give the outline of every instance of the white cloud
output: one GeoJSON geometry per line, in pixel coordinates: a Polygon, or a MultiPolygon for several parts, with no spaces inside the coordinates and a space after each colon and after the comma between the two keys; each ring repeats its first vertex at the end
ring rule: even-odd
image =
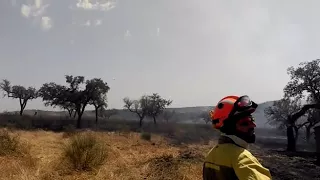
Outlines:
{"type": "Polygon", "coordinates": [[[160,34],[160,28],[157,28],[157,31],[156,36],[159,36],[160,34]]]}
{"type": "Polygon", "coordinates": [[[89,20],[87,20],[84,25],[85,26],[91,26],[91,21],[89,20]]]}
{"type": "Polygon", "coordinates": [[[27,5],[23,4],[21,7],[21,13],[24,17],[28,17],[26,18],[33,16],[31,17],[35,17],[42,16],[46,11],[46,9],[51,5],[49,4],[41,5],[42,3],[42,1],[38,0],[36,0],[34,5],[27,5]]]}
{"type": "Polygon", "coordinates": [[[116,3],[116,1],[114,0],[94,0],[96,1],[90,0],[78,0],[78,3],[76,3],[76,7],[81,9],[88,10],[96,10],[107,11],[114,8],[116,3]]]}
{"type": "Polygon", "coordinates": [[[42,0],[35,0],[35,6],[38,10],[41,6],[42,2],[42,0]]]}
{"type": "Polygon", "coordinates": [[[124,34],[124,38],[125,40],[131,37],[132,36],[130,31],[128,30],[126,30],[124,34]]]}
{"type": "Polygon", "coordinates": [[[81,26],[91,27],[94,26],[100,26],[102,24],[102,20],[100,19],[97,19],[93,20],[87,20],[80,22],[72,21],[71,25],[72,23],[72,25],[81,26]]]}
{"type": "Polygon", "coordinates": [[[45,17],[46,10],[50,5],[49,3],[45,4],[44,5],[43,0],[34,0],[34,4],[30,5],[22,4],[21,9],[21,15],[29,19],[34,22],[40,23],[40,27],[44,30],[48,30],[52,28],[52,20],[50,17],[46,16],[45,17]]]}
{"type": "Polygon", "coordinates": [[[31,12],[31,7],[24,4],[21,6],[21,14],[26,17],[30,17],[29,16],[31,12]]]}
{"type": "Polygon", "coordinates": [[[132,36],[129,30],[127,30],[124,35],[125,37],[129,37],[132,36]]]}
{"type": "Polygon", "coordinates": [[[101,19],[97,19],[96,21],[95,19],[95,26],[98,26],[102,24],[102,20],[101,19]]]}
{"type": "Polygon", "coordinates": [[[43,30],[48,30],[52,28],[52,21],[50,17],[45,16],[41,18],[41,26],[43,30]]]}

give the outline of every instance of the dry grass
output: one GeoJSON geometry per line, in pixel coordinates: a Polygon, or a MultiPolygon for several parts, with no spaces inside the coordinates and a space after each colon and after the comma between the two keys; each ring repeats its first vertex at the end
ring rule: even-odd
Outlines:
{"type": "MultiPolygon", "coordinates": [[[[17,131],[9,134],[12,135],[19,135],[19,143],[31,148],[18,155],[10,155],[0,156],[0,180],[4,179],[31,180],[85,180],[89,179],[99,180],[105,179],[128,180],[139,180],[143,179],[154,180],[167,179],[202,180],[202,165],[203,159],[208,150],[216,143],[211,141],[207,144],[194,144],[174,146],[168,143],[166,139],[153,133],[151,141],[142,140],[140,133],[129,133],[123,134],[107,132],[94,132],[95,140],[105,145],[107,154],[105,163],[98,166],[92,171],[84,171],[74,170],[74,166],[66,161],[64,147],[74,140],[71,138],[79,137],[78,134],[66,138],[63,133],[58,133],[43,131],[17,131]]],[[[260,161],[270,169],[275,180],[280,179],[313,179],[320,176],[320,168],[312,165],[308,159],[298,158],[289,158],[284,155],[274,153],[266,152],[258,147],[253,146],[252,152],[257,156],[260,161]]],[[[90,134],[92,132],[85,132],[90,134]]]]}
{"type": "Polygon", "coordinates": [[[75,127],[71,125],[68,125],[63,127],[64,130],[63,137],[66,138],[74,136],[77,132],[76,128],[75,127]]]}
{"type": "Polygon", "coordinates": [[[20,134],[21,141],[28,142],[31,148],[30,153],[37,162],[32,166],[28,166],[26,162],[23,158],[19,158],[1,157],[0,166],[0,179],[31,179],[56,180],[63,179],[67,180],[80,179],[115,179],[124,180],[147,179],[154,180],[163,177],[162,179],[201,179],[201,162],[187,162],[182,158],[180,147],[171,147],[164,138],[153,134],[152,141],[142,140],[139,133],[130,133],[126,136],[119,135],[118,133],[111,133],[95,132],[95,137],[98,137],[99,141],[104,143],[107,148],[108,155],[104,164],[92,171],[75,171],[71,164],[66,162],[64,156],[64,148],[66,144],[70,143],[73,138],[78,136],[72,136],[68,138],[64,137],[64,133],[58,133],[42,131],[15,131],[14,134],[20,134]]]}
{"type": "Polygon", "coordinates": [[[107,147],[102,140],[93,133],[91,132],[83,132],[85,133],[80,133],[73,136],[71,138],[64,148],[63,159],[65,160],[76,170],[82,171],[93,170],[104,164],[106,160],[108,154],[108,150],[107,147]]]}
{"type": "Polygon", "coordinates": [[[13,133],[5,129],[1,129],[0,132],[0,170],[1,176],[0,174],[0,179],[29,179],[30,172],[33,171],[36,166],[37,160],[32,156],[31,151],[30,145],[26,142],[21,140],[19,133],[13,133]]]}
{"type": "Polygon", "coordinates": [[[142,132],[140,135],[141,139],[149,141],[151,140],[151,134],[146,132],[142,132]]]}

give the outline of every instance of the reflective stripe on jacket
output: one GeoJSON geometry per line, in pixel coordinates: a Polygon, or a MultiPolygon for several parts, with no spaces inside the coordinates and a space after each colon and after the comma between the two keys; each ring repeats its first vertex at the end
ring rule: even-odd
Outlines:
{"type": "Polygon", "coordinates": [[[210,150],[207,156],[203,165],[203,180],[264,180],[268,180],[272,179],[271,175],[268,169],[262,166],[256,158],[246,149],[247,145],[243,140],[235,136],[230,136],[222,135],[219,140],[218,144],[210,150]]]}

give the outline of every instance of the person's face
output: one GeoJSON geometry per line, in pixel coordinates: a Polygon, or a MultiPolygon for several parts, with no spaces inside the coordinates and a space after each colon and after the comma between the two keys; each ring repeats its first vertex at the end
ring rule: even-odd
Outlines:
{"type": "Polygon", "coordinates": [[[254,143],[255,141],[255,134],[254,130],[256,126],[256,124],[255,124],[252,116],[248,116],[248,117],[243,118],[237,122],[236,127],[236,135],[244,140],[249,143],[254,143]]]}

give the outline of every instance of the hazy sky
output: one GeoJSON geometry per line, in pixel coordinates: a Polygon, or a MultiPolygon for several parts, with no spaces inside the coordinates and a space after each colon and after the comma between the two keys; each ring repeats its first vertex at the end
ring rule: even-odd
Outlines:
{"type": "MultiPolygon", "coordinates": [[[[289,78],[286,72],[287,66],[296,65],[302,61],[307,61],[319,58],[320,46],[319,1],[267,0],[263,1],[253,0],[200,0],[121,0],[115,1],[101,0],[0,0],[0,53],[1,57],[0,78],[7,78],[14,84],[39,87],[44,83],[52,81],[65,84],[64,74],[82,75],[88,78],[99,77],[108,82],[111,88],[108,94],[109,106],[113,108],[123,108],[123,97],[137,98],[146,93],[158,92],[162,96],[173,100],[172,107],[214,105],[221,97],[232,94],[247,94],[258,102],[278,99],[282,97],[282,91],[289,78]]],[[[0,97],[0,110],[19,110],[18,101],[0,97]]],[[[40,99],[29,102],[26,109],[46,109],[40,99]]]]}

